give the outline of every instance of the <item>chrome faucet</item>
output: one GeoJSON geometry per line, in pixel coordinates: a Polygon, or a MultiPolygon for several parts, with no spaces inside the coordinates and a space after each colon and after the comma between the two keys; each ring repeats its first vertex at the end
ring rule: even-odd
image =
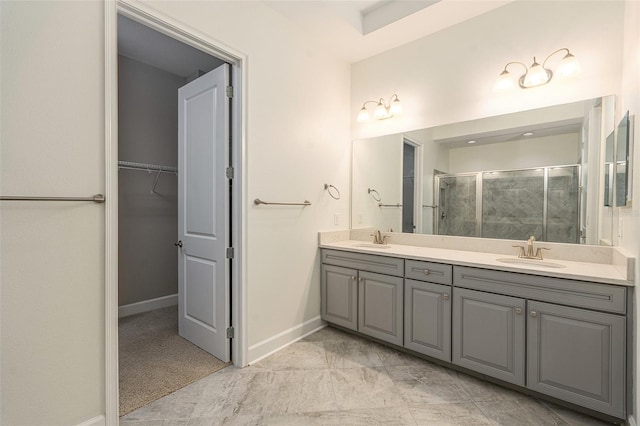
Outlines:
{"type": "Polygon", "coordinates": [[[373,243],[376,244],[386,245],[387,243],[388,236],[386,235],[382,235],[381,230],[377,230],[372,234],[369,235],[374,237],[373,243]]]}
{"type": "Polygon", "coordinates": [[[512,247],[518,248],[519,250],[518,258],[532,259],[543,260],[542,250],[550,250],[550,248],[542,247],[538,247],[534,256],[534,243],[536,240],[534,236],[531,236],[526,243],[526,253],[524,246],[515,245],[512,247]]]}

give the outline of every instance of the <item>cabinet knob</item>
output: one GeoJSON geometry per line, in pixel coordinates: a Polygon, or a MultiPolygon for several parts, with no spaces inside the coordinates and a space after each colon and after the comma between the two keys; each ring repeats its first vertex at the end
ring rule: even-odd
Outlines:
{"type": "Polygon", "coordinates": [[[530,313],[531,317],[536,317],[538,313],[535,311],[531,311],[530,313]]]}
{"type": "Polygon", "coordinates": [[[518,307],[519,308],[515,308],[515,313],[519,315],[522,314],[522,309],[518,307]]]}
{"type": "Polygon", "coordinates": [[[365,280],[361,277],[359,277],[358,280],[359,281],[361,282],[365,280]]]}
{"type": "Polygon", "coordinates": [[[429,269],[424,269],[423,272],[425,275],[429,275],[430,273],[429,269]]]}
{"type": "Polygon", "coordinates": [[[356,279],[356,277],[355,276],[351,276],[351,280],[355,281],[356,279]]]}
{"type": "Polygon", "coordinates": [[[442,295],[444,300],[448,300],[449,298],[449,294],[445,293],[443,293],[443,295],[442,295]]]}

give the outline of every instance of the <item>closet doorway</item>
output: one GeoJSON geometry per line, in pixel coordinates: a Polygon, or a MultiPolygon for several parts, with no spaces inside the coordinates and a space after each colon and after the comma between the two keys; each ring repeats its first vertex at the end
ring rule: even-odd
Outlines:
{"type": "Polygon", "coordinates": [[[234,214],[232,200],[236,146],[230,136],[233,110],[232,64],[147,26],[133,17],[119,14],[117,18],[118,66],[118,284],[120,416],[228,365],[232,355],[231,300],[234,237],[231,225],[234,214]]]}

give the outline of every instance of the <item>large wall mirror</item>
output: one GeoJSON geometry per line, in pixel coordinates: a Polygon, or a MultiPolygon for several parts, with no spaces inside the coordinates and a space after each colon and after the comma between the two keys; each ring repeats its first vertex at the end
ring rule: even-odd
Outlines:
{"type": "Polygon", "coordinates": [[[372,227],[387,231],[524,240],[532,235],[542,241],[590,244],[611,244],[611,207],[604,206],[605,158],[606,137],[614,130],[614,96],[573,103],[401,133],[353,141],[351,226],[355,229],[372,227]]]}

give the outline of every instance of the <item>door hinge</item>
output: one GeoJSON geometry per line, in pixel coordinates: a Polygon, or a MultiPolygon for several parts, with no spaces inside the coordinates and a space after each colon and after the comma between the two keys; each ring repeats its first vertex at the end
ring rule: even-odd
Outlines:
{"type": "Polygon", "coordinates": [[[228,327],[226,330],[226,336],[228,339],[233,338],[235,337],[234,332],[234,327],[228,327]]]}
{"type": "Polygon", "coordinates": [[[227,167],[226,170],[226,177],[229,179],[233,179],[234,177],[234,168],[232,167],[227,167]]]}
{"type": "Polygon", "coordinates": [[[227,86],[226,89],[226,96],[229,98],[233,98],[233,86],[227,86]]]}
{"type": "Polygon", "coordinates": [[[226,249],[226,258],[229,259],[233,259],[234,257],[234,248],[232,247],[230,247],[226,249]]]}

